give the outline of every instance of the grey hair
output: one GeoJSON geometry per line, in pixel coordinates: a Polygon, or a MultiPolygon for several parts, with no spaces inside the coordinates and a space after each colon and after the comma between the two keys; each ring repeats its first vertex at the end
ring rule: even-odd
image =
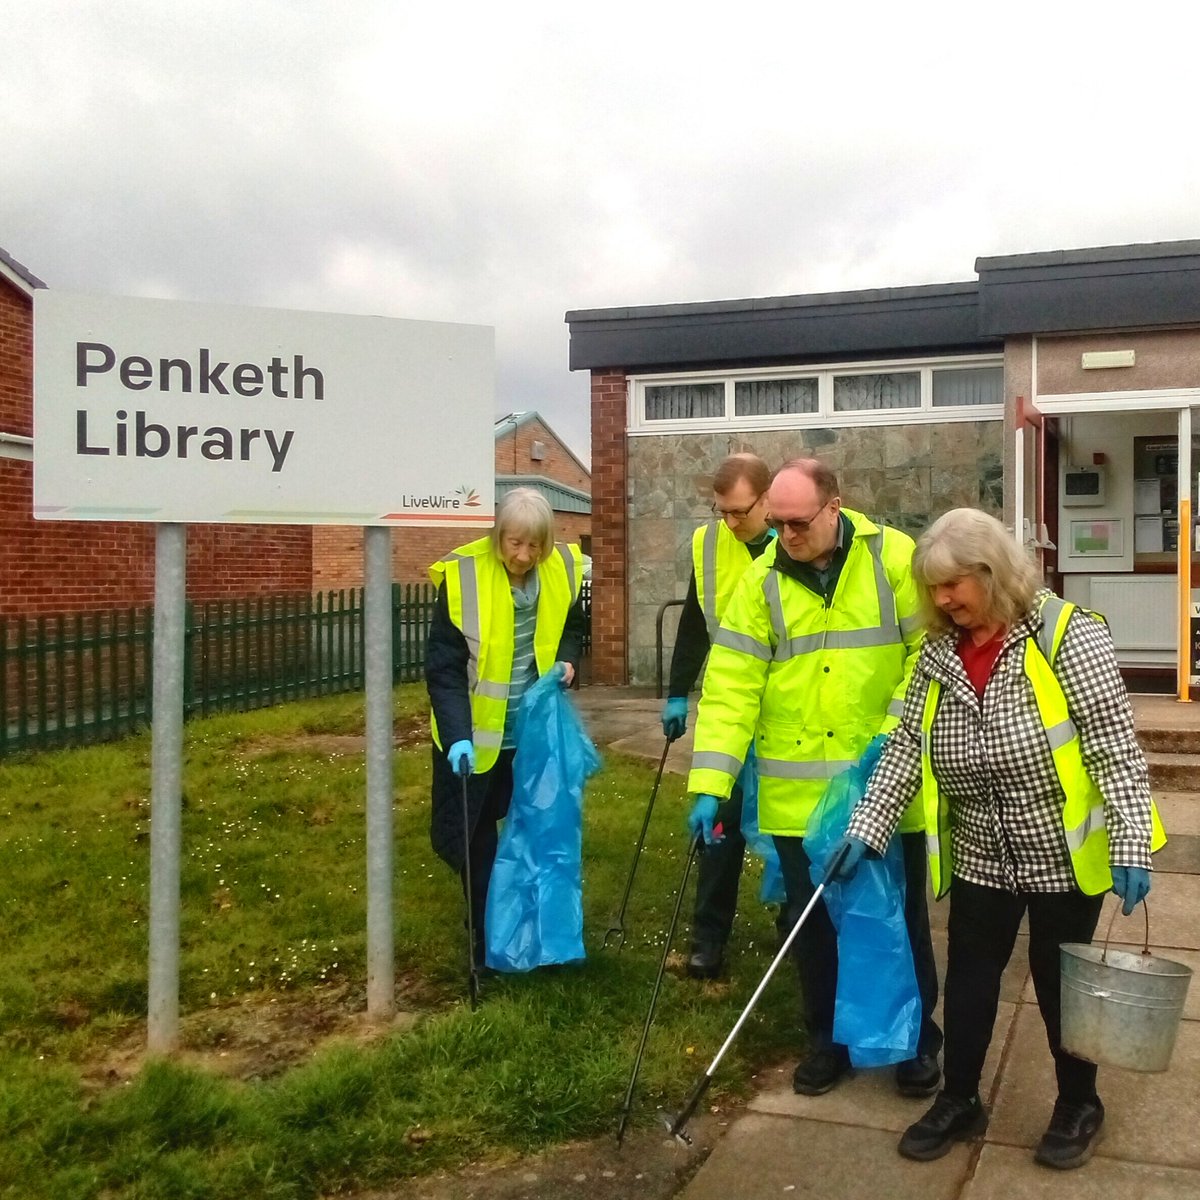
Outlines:
{"type": "Polygon", "coordinates": [[[554,551],[554,513],[547,499],[537,490],[527,487],[518,487],[507,492],[497,506],[494,525],[490,535],[493,549],[499,556],[501,539],[507,533],[514,533],[537,539],[541,542],[541,552],[538,559],[539,563],[547,560],[554,551]]]}
{"type": "Polygon", "coordinates": [[[973,575],[983,588],[985,599],[985,617],[1009,628],[1026,614],[1041,583],[1037,567],[1030,556],[998,519],[978,509],[963,507],[946,512],[918,539],[913,560],[914,577],[920,586],[923,612],[927,629],[932,636],[957,631],[957,626],[933,602],[932,588],[967,575],[973,575]]]}

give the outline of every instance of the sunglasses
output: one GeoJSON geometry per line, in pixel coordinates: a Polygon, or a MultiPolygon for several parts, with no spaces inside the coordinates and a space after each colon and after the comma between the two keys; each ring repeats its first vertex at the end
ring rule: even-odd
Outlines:
{"type": "Polygon", "coordinates": [[[807,534],[820,514],[833,500],[831,496],[809,519],[777,519],[773,518],[768,520],[768,526],[777,533],[781,533],[785,529],[795,535],[807,534]]]}

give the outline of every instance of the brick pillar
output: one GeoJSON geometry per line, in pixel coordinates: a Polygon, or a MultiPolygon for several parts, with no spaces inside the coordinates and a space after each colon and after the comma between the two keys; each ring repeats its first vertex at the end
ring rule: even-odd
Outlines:
{"type": "Polygon", "coordinates": [[[591,680],[603,684],[625,684],[628,680],[627,649],[627,550],[626,505],[627,469],[626,438],[627,386],[624,371],[610,369],[591,373],[592,517],[593,551],[591,680]]]}

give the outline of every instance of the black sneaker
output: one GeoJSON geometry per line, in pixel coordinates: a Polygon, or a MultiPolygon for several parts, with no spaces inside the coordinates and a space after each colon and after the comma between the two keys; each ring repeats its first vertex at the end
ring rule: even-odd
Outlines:
{"type": "Polygon", "coordinates": [[[920,1054],[915,1058],[899,1063],[896,1068],[895,1075],[897,1089],[900,1094],[907,1097],[928,1097],[937,1091],[941,1082],[941,1071],[935,1055],[920,1054]]]}
{"type": "Polygon", "coordinates": [[[817,1096],[830,1091],[851,1069],[848,1052],[844,1047],[836,1046],[815,1050],[799,1063],[793,1074],[793,1089],[796,1094],[817,1096]]]}
{"type": "Polygon", "coordinates": [[[699,979],[714,979],[720,975],[723,965],[723,945],[715,942],[695,942],[692,946],[691,953],[687,962],[686,969],[688,976],[699,979]]]}
{"type": "Polygon", "coordinates": [[[1059,1097],[1056,1102],[1049,1125],[1034,1153],[1035,1162],[1056,1169],[1070,1169],[1084,1165],[1091,1156],[1100,1137],[1105,1115],[1103,1106],[1098,1098],[1088,1101],[1072,1101],[1059,1097]]]}
{"type": "Polygon", "coordinates": [[[898,1145],[899,1154],[907,1158],[923,1162],[936,1159],[948,1153],[956,1141],[965,1140],[983,1133],[988,1126],[988,1115],[977,1094],[969,1100],[949,1095],[944,1091],[939,1093],[932,1106],[921,1119],[906,1130],[898,1145]]]}

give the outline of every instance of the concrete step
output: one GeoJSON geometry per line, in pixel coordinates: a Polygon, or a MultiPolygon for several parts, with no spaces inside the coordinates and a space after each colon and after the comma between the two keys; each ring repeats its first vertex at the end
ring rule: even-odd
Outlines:
{"type": "Polygon", "coordinates": [[[1142,727],[1137,729],[1137,738],[1144,751],[1148,753],[1177,754],[1200,754],[1200,726],[1194,729],[1162,726],[1142,727]]]}
{"type": "Polygon", "coordinates": [[[1146,754],[1149,769],[1151,786],[1154,791],[1181,792],[1200,792],[1200,753],[1171,753],[1151,752],[1146,754]]]}

